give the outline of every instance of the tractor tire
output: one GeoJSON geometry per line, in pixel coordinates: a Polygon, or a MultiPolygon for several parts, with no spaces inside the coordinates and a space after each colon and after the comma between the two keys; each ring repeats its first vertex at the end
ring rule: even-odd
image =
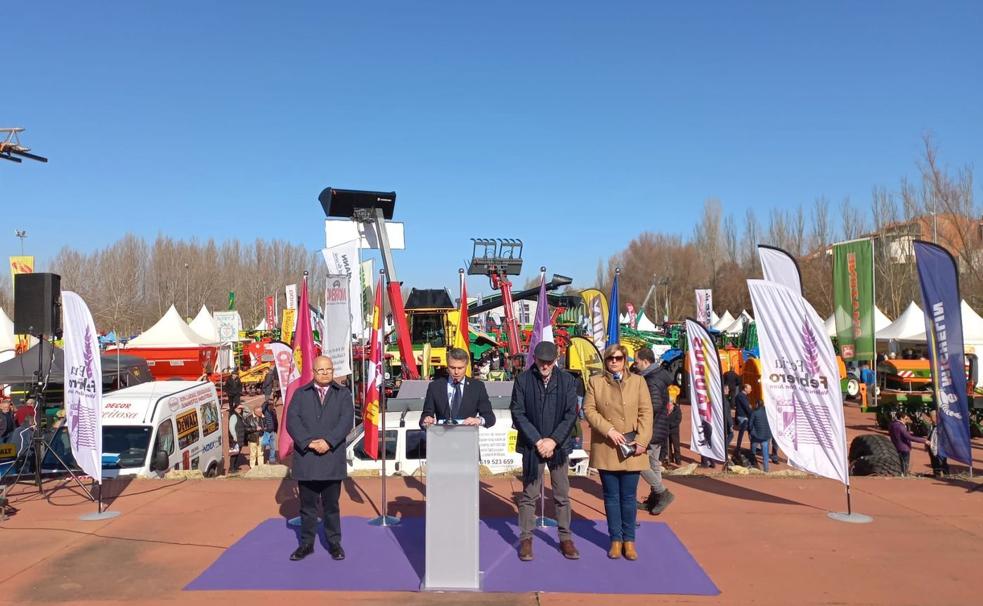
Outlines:
{"type": "Polygon", "coordinates": [[[846,390],[846,394],[848,398],[853,399],[858,399],[860,392],[860,383],[857,379],[853,377],[849,377],[847,380],[846,390]]]}
{"type": "Polygon", "coordinates": [[[901,462],[893,443],[885,436],[874,434],[867,434],[856,437],[850,445],[849,456],[851,474],[859,476],[871,475],[886,476],[902,476],[901,462]]]}
{"type": "Polygon", "coordinates": [[[853,461],[851,465],[852,475],[859,476],[868,476],[872,475],[881,476],[901,476],[902,472],[901,461],[896,451],[886,455],[870,455],[861,457],[853,461]]]}
{"type": "Polygon", "coordinates": [[[852,441],[849,449],[848,458],[850,462],[866,457],[873,457],[878,458],[890,455],[897,458],[897,452],[890,440],[885,436],[874,434],[865,434],[857,437],[852,441]]]}

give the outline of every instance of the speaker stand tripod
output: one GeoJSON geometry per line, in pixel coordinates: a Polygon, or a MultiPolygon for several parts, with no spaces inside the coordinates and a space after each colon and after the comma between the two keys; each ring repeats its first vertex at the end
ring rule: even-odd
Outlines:
{"type": "MultiPolygon", "coordinates": [[[[42,463],[47,452],[51,453],[57,461],[60,467],[71,477],[90,500],[95,500],[91,492],[85,486],[74,471],[67,464],[56,449],[51,448],[51,444],[57,435],[57,431],[53,432],[47,443],[42,434],[40,419],[42,414],[43,395],[51,365],[49,360],[48,373],[43,372],[43,358],[45,338],[43,334],[38,334],[38,367],[34,374],[36,378],[29,397],[35,400],[34,413],[34,429],[31,441],[31,448],[33,452],[34,482],[40,495],[44,496],[42,481],[42,463]]],[[[25,472],[27,460],[25,457],[12,484],[11,488],[19,483],[25,472]]],[[[10,472],[15,466],[11,465],[4,475],[10,472]]],[[[4,476],[0,474],[0,482],[4,476]]]]}

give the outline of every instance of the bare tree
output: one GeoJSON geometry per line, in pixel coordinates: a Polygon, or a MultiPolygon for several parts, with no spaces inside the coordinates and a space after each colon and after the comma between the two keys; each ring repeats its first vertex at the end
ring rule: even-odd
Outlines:
{"type": "Polygon", "coordinates": [[[939,165],[936,149],[929,134],[923,138],[924,150],[920,166],[927,195],[924,206],[932,212],[933,226],[933,237],[957,257],[960,272],[963,276],[963,292],[968,294],[972,305],[979,307],[983,304],[983,222],[973,196],[973,171],[968,166],[952,174],[939,165]]]}
{"type": "Polygon", "coordinates": [[[13,312],[13,303],[12,286],[7,272],[3,272],[0,276],[0,307],[9,317],[13,312]]]}
{"type": "Polygon", "coordinates": [[[802,257],[805,248],[806,228],[804,209],[800,203],[796,209],[795,213],[789,217],[789,251],[796,257],[802,257]]]}
{"type": "Polygon", "coordinates": [[[833,306],[833,296],[831,279],[832,273],[832,257],[830,248],[832,239],[828,199],[819,196],[814,202],[811,212],[811,226],[808,246],[809,252],[801,257],[799,261],[805,297],[813,304],[819,314],[825,317],[830,314],[833,306]]]}
{"type": "Polygon", "coordinates": [[[751,273],[753,269],[758,266],[758,258],[757,247],[759,243],[760,231],[760,227],[754,212],[752,208],[747,208],[745,215],[744,232],[742,241],[743,257],[741,261],[745,268],[746,272],[751,273]]]}
{"type": "Polygon", "coordinates": [[[723,227],[723,235],[726,254],[726,261],[731,264],[739,264],[739,241],[736,223],[733,215],[728,214],[724,220],[723,227]]]}
{"type": "Polygon", "coordinates": [[[705,281],[706,286],[713,289],[716,279],[717,269],[722,262],[721,205],[719,200],[712,198],[705,201],[701,220],[695,231],[694,240],[702,255],[703,263],[703,271],[701,276],[705,281]]]}
{"type": "Polygon", "coordinates": [[[840,208],[841,220],[841,232],[843,241],[855,240],[868,231],[865,218],[861,211],[854,206],[847,196],[841,202],[840,208]]]}
{"type": "Polygon", "coordinates": [[[913,288],[912,226],[909,218],[902,219],[899,213],[896,196],[881,187],[873,189],[872,200],[872,210],[874,234],[874,258],[877,304],[892,317],[897,317],[911,299],[913,288]]]}

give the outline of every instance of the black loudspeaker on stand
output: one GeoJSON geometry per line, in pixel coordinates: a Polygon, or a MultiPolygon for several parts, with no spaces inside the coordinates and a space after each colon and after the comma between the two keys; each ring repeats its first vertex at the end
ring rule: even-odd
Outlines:
{"type": "MultiPolygon", "coordinates": [[[[42,478],[45,455],[50,452],[64,471],[71,477],[91,500],[96,500],[59,453],[50,446],[58,433],[52,433],[46,442],[44,434],[44,396],[54,357],[54,345],[48,347],[49,359],[44,360],[45,344],[48,337],[60,337],[62,332],[61,320],[62,316],[60,275],[48,273],[17,274],[14,281],[15,307],[14,334],[34,335],[38,340],[38,366],[34,373],[34,382],[28,395],[35,400],[34,429],[30,448],[33,455],[33,479],[39,494],[43,495],[42,478]]],[[[28,468],[26,457],[22,461],[12,485],[18,484],[28,468]]],[[[12,465],[0,476],[0,480],[16,466],[12,465]]]]}
{"type": "Polygon", "coordinates": [[[60,336],[62,331],[61,322],[61,299],[60,276],[52,273],[28,273],[16,275],[14,279],[14,291],[15,307],[14,334],[60,336]]]}

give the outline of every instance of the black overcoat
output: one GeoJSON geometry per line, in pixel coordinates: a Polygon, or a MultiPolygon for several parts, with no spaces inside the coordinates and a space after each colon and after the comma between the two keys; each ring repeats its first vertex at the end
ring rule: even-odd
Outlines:
{"type": "Polygon", "coordinates": [[[346,437],[353,427],[354,411],[351,392],[331,381],[322,405],[314,381],[298,389],[292,397],[287,409],[286,429],[294,443],[292,455],[292,478],[300,481],[341,480],[347,478],[346,437]],[[332,449],[321,455],[307,447],[314,439],[325,439],[332,449]]]}

